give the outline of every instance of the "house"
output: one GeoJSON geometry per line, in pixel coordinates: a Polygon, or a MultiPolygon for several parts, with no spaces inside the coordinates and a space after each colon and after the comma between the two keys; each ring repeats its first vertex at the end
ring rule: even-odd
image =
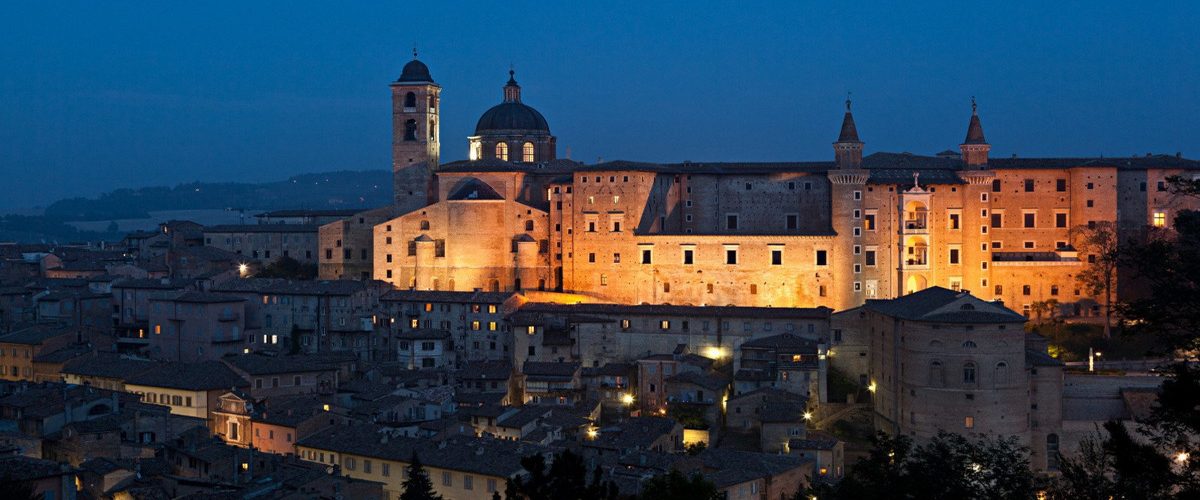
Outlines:
{"type": "Polygon", "coordinates": [[[58,350],[76,341],[76,328],[58,324],[38,324],[0,336],[0,368],[3,368],[0,379],[15,381],[19,380],[34,381],[34,358],[43,353],[58,350]]]}
{"type": "Polygon", "coordinates": [[[670,453],[683,451],[683,426],[673,419],[664,417],[634,417],[614,425],[602,427],[588,437],[582,444],[585,455],[603,459],[608,456],[620,456],[637,451],[652,451],[670,453]]]}
{"type": "Polygon", "coordinates": [[[49,460],[45,460],[17,455],[0,457],[0,482],[7,484],[22,483],[29,483],[33,487],[31,492],[35,498],[73,500],[77,498],[76,481],[76,470],[72,467],[49,460]]]}
{"type": "Polygon", "coordinates": [[[251,383],[250,393],[256,399],[305,394],[332,394],[336,392],[341,375],[342,364],[346,362],[353,364],[353,360],[348,360],[345,354],[333,353],[306,355],[268,355],[257,353],[252,353],[223,357],[221,361],[243,378],[251,383]]]}
{"type": "Polygon", "coordinates": [[[542,362],[526,361],[521,368],[524,376],[524,403],[570,404],[580,399],[581,393],[580,377],[581,367],[578,362],[542,362]]]}
{"type": "Polygon", "coordinates": [[[109,352],[94,352],[67,361],[61,370],[62,379],[69,384],[82,385],[116,391],[126,391],[125,381],[133,376],[157,367],[161,363],[128,355],[109,352]]]}
{"type": "Polygon", "coordinates": [[[173,414],[206,419],[210,418],[210,413],[219,406],[218,398],[226,392],[238,388],[247,389],[250,384],[226,365],[218,361],[204,361],[195,363],[166,363],[133,375],[125,380],[125,390],[140,395],[144,402],[169,406],[173,414]]]}
{"type": "Polygon", "coordinates": [[[366,425],[332,428],[297,443],[297,451],[302,459],[332,467],[337,465],[343,476],[383,483],[386,497],[396,498],[403,492],[404,468],[409,465],[414,456],[419,457],[433,485],[435,492],[446,500],[472,500],[491,497],[494,493],[503,491],[507,480],[525,472],[520,464],[521,458],[535,454],[550,455],[550,449],[530,444],[489,438],[457,436],[434,442],[424,439],[393,436],[381,427],[366,425]]]}
{"type": "Polygon", "coordinates": [[[311,435],[320,429],[330,425],[329,416],[332,409],[328,401],[318,396],[306,395],[300,396],[270,398],[260,405],[258,413],[252,419],[252,447],[265,452],[287,455],[294,455],[296,442],[311,435]]]}
{"type": "Polygon", "coordinates": [[[826,361],[826,346],[815,339],[789,332],[750,340],[741,344],[734,379],[734,393],[739,394],[765,387],[775,387],[804,396],[815,402],[825,401],[827,368],[826,361]]]}
{"type": "Polygon", "coordinates": [[[151,326],[146,351],[151,358],[181,362],[193,362],[218,359],[224,355],[242,352],[247,343],[244,319],[245,299],[235,296],[195,291],[185,291],[150,298],[149,322],[151,326]]]}
{"type": "Polygon", "coordinates": [[[837,481],[844,475],[844,442],[825,432],[813,430],[808,432],[807,437],[790,439],[786,451],[789,454],[814,461],[814,480],[837,481]]]}
{"type": "Polygon", "coordinates": [[[455,360],[455,356],[450,332],[439,329],[406,329],[394,334],[397,347],[398,359],[401,364],[414,369],[430,369],[452,367],[455,360]]]}

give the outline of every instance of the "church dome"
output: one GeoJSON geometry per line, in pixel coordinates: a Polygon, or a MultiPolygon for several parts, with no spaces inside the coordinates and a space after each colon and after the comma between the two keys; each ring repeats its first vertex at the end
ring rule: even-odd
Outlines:
{"type": "Polygon", "coordinates": [[[504,101],[486,111],[479,120],[476,127],[475,135],[483,135],[488,132],[509,131],[542,132],[549,134],[549,126],[542,114],[535,109],[521,102],[521,96],[520,87],[515,80],[514,72],[509,70],[510,78],[504,88],[504,101]]]}
{"type": "Polygon", "coordinates": [[[422,62],[415,58],[404,66],[402,73],[397,82],[404,83],[427,82],[434,82],[427,66],[422,62]]]}
{"type": "Polygon", "coordinates": [[[542,114],[532,107],[519,102],[504,102],[489,109],[482,115],[477,124],[475,134],[482,135],[486,132],[508,130],[535,131],[549,133],[549,126],[542,114]]]}

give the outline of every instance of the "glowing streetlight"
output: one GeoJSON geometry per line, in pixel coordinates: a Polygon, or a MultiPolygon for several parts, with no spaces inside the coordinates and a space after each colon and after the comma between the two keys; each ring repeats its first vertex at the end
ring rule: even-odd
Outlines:
{"type": "Polygon", "coordinates": [[[721,347],[715,346],[710,346],[705,349],[705,356],[711,359],[718,360],[724,356],[724,352],[721,347]]]}
{"type": "Polygon", "coordinates": [[[811,421],[813,417],[813,413],[809,411],[805,411],[803,414],[803,419],[807,421],[811,421]]]}
{"type": "Polygon", "coordinates": [[[1180,451],[1175,455],[1174,459],[1177,463],[1182,464],[1186,463],[1190,459],[1190,454],[1185,451],[1180,451]]]}
{"type": "Polygon", "coordinates": [[[240,263],[237,267],[239,273],[243,278],[247,275],[249,268],[249,266],[245,263],[240,263]]]}
{"type": "Polygon", "coordinates": [[[599,433],[597,428],[593,427],[589,427],[587,431],[587,437],[592,440],[594,440],[598,437],[599,433]]]}
{"type": "Polygon", "coordinates": [[[635,400],[633,395],[630,393],[626,393],[621,395],[621,403],[627,406],[629,406],[633,404],[635,400]]]}
{"type": "Polygon", "coordinates": [[[868,385],[867,389],[869,392],[874,393],[877,391],[877,387],[876,383],[873,381],[868,385]]]}

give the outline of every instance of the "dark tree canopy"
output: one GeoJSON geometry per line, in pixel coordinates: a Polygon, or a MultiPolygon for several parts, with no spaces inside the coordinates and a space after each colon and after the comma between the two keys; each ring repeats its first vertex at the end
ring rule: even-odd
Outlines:
{"type": "Polygon", "coordinates": [[[407,468],[407,478],[403,483],[404,490],[398,499],[403,500],[442,500],[442,497],[435,492],[433,485],[418,456],[414,453],[411,459],[410,464],[407,468]]]}

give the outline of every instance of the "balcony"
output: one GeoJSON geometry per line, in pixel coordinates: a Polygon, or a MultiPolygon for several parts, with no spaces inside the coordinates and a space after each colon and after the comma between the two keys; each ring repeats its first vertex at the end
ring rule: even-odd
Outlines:
{"type": "Polygon", "coordinates": [[[912,212],[906,214],[905,220],[903,222],[903,230],[904,234],[928,234],[928,217],[926,212],[912,212]]]}

